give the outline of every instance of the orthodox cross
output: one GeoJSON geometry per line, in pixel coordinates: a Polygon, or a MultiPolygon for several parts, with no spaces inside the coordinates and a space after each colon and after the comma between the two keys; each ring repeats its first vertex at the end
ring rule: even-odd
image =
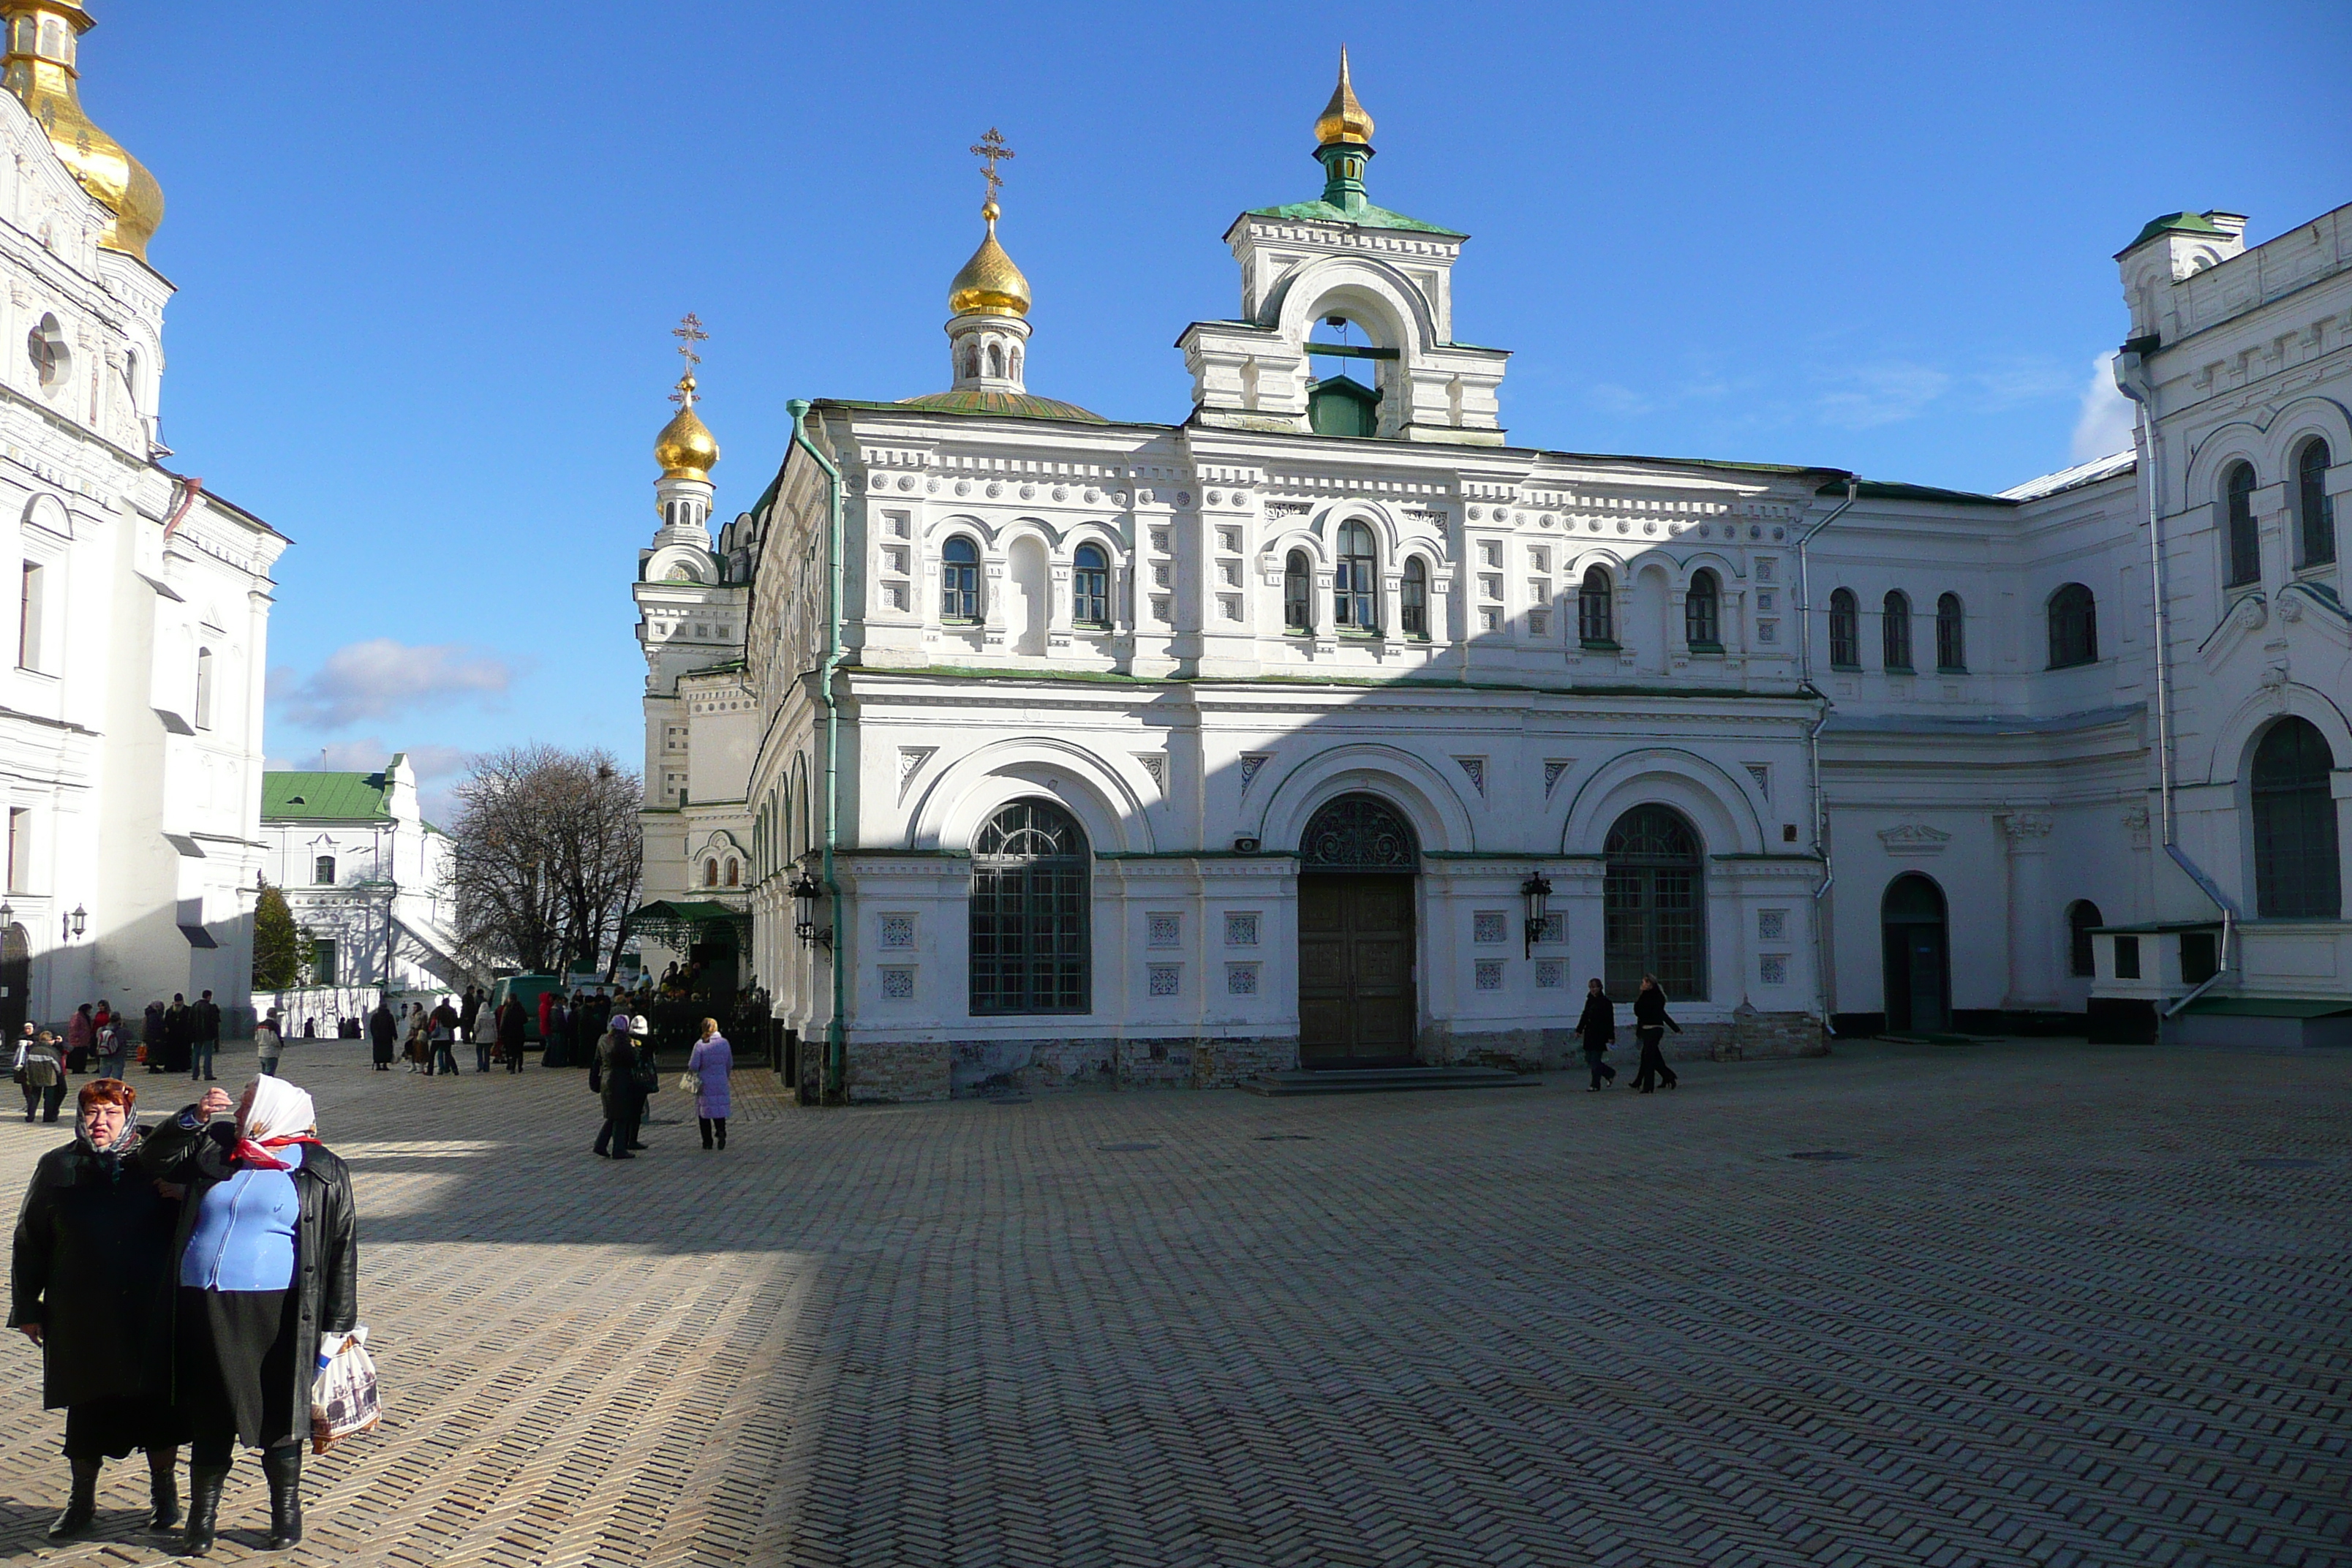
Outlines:
{"type": "Polygon", "coordinates": [[[984,177],[988,185],[988,200],[992,203],[1003,183],[997,172],[997,164],[1000,160],[1011,160],[1017,154],[1005,144],[999,130],[992,126],[979,142],[970,148],[971,153],[985,161],[984,177]]]}
{"type": "Polygon", "coordinates": [[[708,340],[709,334],[704,331],[697,314],[688,312],[671,334],[680,340],[677,351],[686,362],[687,367],[677,390],[668,399],[690,408],[694,396],[694,381],[693,367],[702,362],[693,347],[698,342],[708,340]]]}

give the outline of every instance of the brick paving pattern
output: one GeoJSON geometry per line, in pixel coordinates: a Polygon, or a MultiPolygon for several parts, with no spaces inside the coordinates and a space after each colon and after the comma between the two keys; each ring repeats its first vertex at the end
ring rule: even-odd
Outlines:
{"type": "MultiPolygon", "coordinates": [[[[366,1072],[345,1045],[296,1045],[287,1058],[359,1180],[363,1305],[387,1382],[388,1426],[310,1466],[308,1563],[357,1564],[2341,1564],[2352,1562],[2352,1060],[2010,1043],[1970,1048],[1852,1046],[1829,1060],[1686,1066],[1677,1092],[1591,1095],[1565,1074],[1536,1091],[1264,1100],[1229,1092],[1093,1093],[842,1112],[786,1108],[759,1073],[740,1079],[732,1149],[706,1156],[667,1088],[640,1162],[593,1160],[593,1106],[576,1073],[435,1079],[366,1072]]],[[[30,1348],[13,1337],[0,1362],[0,1554],[111,1568],[168,1556],[137,1536],[142,1467],[109,1466],[97,1537],[55,1549],[40,1539],[66,1481],[30,1348]]],[[[265,1494],[249,1457],[233,1476],[217,1562],[260,1557],[265,1494]]],[[[58,1131],[0,1118],[0,1189],[10,1205],[58,1131]]]]}

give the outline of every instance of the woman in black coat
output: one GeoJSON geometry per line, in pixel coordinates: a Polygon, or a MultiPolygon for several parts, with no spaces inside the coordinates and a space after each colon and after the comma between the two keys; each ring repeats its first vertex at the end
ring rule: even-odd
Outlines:
{"type": "Polygon", "coordinates": [[[174,1394],[191,1435],[191,1496],[183,1552],[191,1557],[207,1554],[214,1544],[220,1499],[236,1444],[259,1449],[271,1496],[270,1550],[282,1551],[300,1541],[299,1458],[310,1428],[312,1383],[322,1336],[349,1332],[356,1324],[357,1226],[348,1169],[317,1140],[311,1097],[283,1079],[263,1076],[247,1088],[232,1121],[227,1094],[215,1089],[149,1137],[141,1156],[148,1173],[188,1191],[176,1231],[173,1332],[174,1394]]]}
{"type": "Polygon", "coordinates": [[[370,1015],[367,1026],[372,1044],[372,1055],[374,1070],[388,1071],[394,1058],[399,1034],[398,1024],[387,1002],[380,1002],[378,1007],[370,1015]]]}
{"type": "Polygon", "coordinates": [[[1590,979],[1587,997],[1575,1031],[1580,1037],[1590,1076],[1589,1091],[1599,1091],[1616,1077],[1614,1069],[1603,1059],[1616,1034],[1612,1004],[1600,978],[1590,979]]]}
{"type": "Polygon", "coordinates": [[[110,1079],[85,1084],[79,1097],[76,1140],[41,1158],[26,1192],[15,1236],[9,1326],[23,1331],[44,1353],[44,1405],[67,1409],[64,1450],[73,1478],[69,1503],[47,1531],[51,1539],[65,1540],[84,1531],[95,1517],[96,1489],[103,1462],[145,1448],[150,1467],[152,1508],[146,1528],[168,1531],[181,1519],[175,1479],[177,1432],[171,1409],[168,1341],[170,1265],[178,1204],[162,1194],[138,1164],[141,1133],[132,1114],[136,1090],[110,1079]]]}
{"type": "Polygon", "coordinates": [[[1664,997],[1654,974],[1644,974],[1633,1006],[1640,1051],[1638,1072],[1631,1087],[1643,1093],[1650,1093],[1660,1078],[1668,1089],[1675,1088],[1679,1079],[1665,1063],[1660,1045],[1666,1028],[1681,1033],[1680,1027],[1666,1012],[1664,997]]]}

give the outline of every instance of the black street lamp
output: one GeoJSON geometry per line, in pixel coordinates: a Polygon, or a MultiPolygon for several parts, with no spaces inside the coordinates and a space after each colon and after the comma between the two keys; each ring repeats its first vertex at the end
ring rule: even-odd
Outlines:
{"type": "Polygon", "coordinates": [[[812,872],[803,869],[794,876],[788,885],[788,892],[796,903],[795,936],[805,946],[832,948],[835,931],[829,927],[820,928],[816,923],[816,903],[826,896],[824,885],[812,872]]]}
{"type": "Polygon", "coordinates": [[[1521,891],[1527,906],[1527,916],[1525,923],[1526,955],[1531,957],[1533,944],[1541,936],[1548,919],[1548,900],[1552,889],[1550,882],[1538,871],[1523,882],[1521,891]]]}

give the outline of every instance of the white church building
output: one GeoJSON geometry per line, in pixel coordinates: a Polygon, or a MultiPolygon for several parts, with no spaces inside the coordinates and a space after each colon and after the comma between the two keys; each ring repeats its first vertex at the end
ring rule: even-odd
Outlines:
{"type": "Polygon", "coordinates": [[[79,1003],[104,998],[135,1012],[149,1001],[213,990],[232,1032],[250,1026],[251,916],[263,855],[257,830],[270,571],[288,541],[264,522],[166,468],[158,432],[164,308],[174,289],[146,258],[164,205],[153,176],[86,115],[79,100],[79,47],[93,18],[72,0],[0,0],[6,91],[0,104],[0,512],[20,557],[11,662],[0,679],[0,805],[6,810],[5,889],[0,896],[0,1027],[66,1018],[79,1003]]]}
{"type": "Polygon", "coordinates": [[[1194,410],[1178,426],[1112,419],[1028,390],[1031,290],[997,238],[993,174],[983,242],[950,289],[950,388],[902,400],[796,404],[796,437],[765,494],[711,537],[713,440],[688,404],[659,444],[661,524],[635,586],[646,658],[646,897],[705,900],[707,944],[741,943],[743,971],[773,995],[797,1079],[814,1095],[906,1100],[1076,1083],[1225,1085],[1269,1069],[1457,1064],[1559,1066],[1589,976],[1623,1003],[1655,973],[1684,1031],[1669,1047],[1725,1057],[1819,1052],[1837,1035],[1994,1030],[2311,1043],[2352,1031],[2352,951],[2339,847],[2352,833],[2352,640],[2336,519],[2352,481],[2352,207],[2249,250],[2230,214],[2161,218],[2120,255],[2131,321],[2120,373],[2147,415],[2137,451],[1989,496],[1873,481],[1833,469],[1588,455],[1526,444],[1501,425],[1507,352],[1463,342],[1449,288],[1467,237],[1371,202],[1372,126],[1344,72],[1317,128],[1319,197],[1243,213],[1224,236],[1241,272],[1236,313],[1181,331],[1194,410]]]}

